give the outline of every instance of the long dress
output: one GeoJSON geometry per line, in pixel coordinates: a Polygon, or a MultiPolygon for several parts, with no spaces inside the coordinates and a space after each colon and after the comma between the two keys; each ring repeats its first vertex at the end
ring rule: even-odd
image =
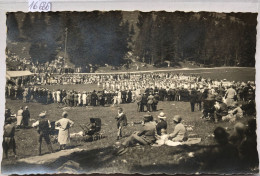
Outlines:
{"type": "Polygon", "coordinates": [[[22,122],[23,118],[23,111],[21,108],[19,111],[18,109],[17,116],[17,126],[20,126],[22,122]]]}
{"type": "Polygon", "coordinates": [[[61,101],[60,94],[62,93],[59,91],[56,92],[57,96],[57,102],[60,103],[61,101]]]}
{"type": "Polygon", "coordinates": [[[73,126],[74,122],[69,119],[65,118],[63,118],[55,122],[55,125],[59,127],[58,141],[60,144],[61,145],[65,145],[69,143],[70,143],[70,135],[69,128],[73,126]]]}
{"type": "Polygon", "coordinates": [[[87,103],[87,95],[84,93],[82,96],[83,105],[86,105],[87,103]]]}

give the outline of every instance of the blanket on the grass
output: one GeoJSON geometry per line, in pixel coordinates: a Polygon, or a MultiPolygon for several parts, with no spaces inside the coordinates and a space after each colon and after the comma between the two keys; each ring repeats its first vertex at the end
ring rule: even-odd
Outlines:
{"type": "Polygon", "coordinates": [[[160,140],[159,138],[153,146],[157,146],[155,147],[165,145],[171,146],[186,145],[190,145],[197,144],[201,142],[201,138],[188,138],[188,140],[187,141],[179,142],[174,142],[170,140],[167,139],[169,138],[163,139],[165,138],[160,138],[160,140]]]}

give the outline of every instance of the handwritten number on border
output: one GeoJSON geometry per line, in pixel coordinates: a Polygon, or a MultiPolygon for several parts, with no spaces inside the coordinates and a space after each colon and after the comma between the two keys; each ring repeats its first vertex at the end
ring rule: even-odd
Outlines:
{"type": "Polygon", "coordinates": [[[29,11],[32,12],[44,12],[51,11],[51,4],[52,6],[51,2],[50,2],[47,0],[29,0],[29,11]]]}

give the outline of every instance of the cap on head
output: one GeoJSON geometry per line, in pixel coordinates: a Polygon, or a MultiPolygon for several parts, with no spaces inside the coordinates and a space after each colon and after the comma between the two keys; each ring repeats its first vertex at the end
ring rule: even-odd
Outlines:
{"type": "Polygon", "coordinates": [[[28,106],[25,106],[25,109],[28,109],[28,106]]]}
{"type": "Polygon", "coordinates": [[[143,118],[144,122],[148,122],[153,121],[153,116],[149,114],[146,114],[146,116],[145,114],[143,118]]]}
{"type": "Polygon", "coordinates": [[[173,121],[177,122],[175,123],[180,123],[182,120],[181,116],[179,115],[175,115],[173,119],[173,121]]]}
{"type": "Polygon", "coordinates": [[[222,99],[222,97],[218,96],[216,99],[217,102],[223,102],[222,99]]]}
{"type": "Polygon", "coordinates": [[[63,117],[66,118],[67,118],[68,114],[65,110],[62,114],[63,117]]]}

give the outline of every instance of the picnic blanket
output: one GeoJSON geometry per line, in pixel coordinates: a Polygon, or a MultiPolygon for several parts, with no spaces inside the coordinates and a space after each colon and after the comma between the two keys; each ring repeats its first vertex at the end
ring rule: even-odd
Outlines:
{"type": "Polygon", "coordinates": [[[169,138],[165,138],[165,140],[163,135],[162,138],[157,140],[155,144],[151,146],[159,147],[158,146],[166,145],[171,146],[187,145],[191,145],[200,143],[201,142],[201,138],[188,138],[188,140],[183,142],[174,142],[170,140],[167,139],[169,138]]]}

